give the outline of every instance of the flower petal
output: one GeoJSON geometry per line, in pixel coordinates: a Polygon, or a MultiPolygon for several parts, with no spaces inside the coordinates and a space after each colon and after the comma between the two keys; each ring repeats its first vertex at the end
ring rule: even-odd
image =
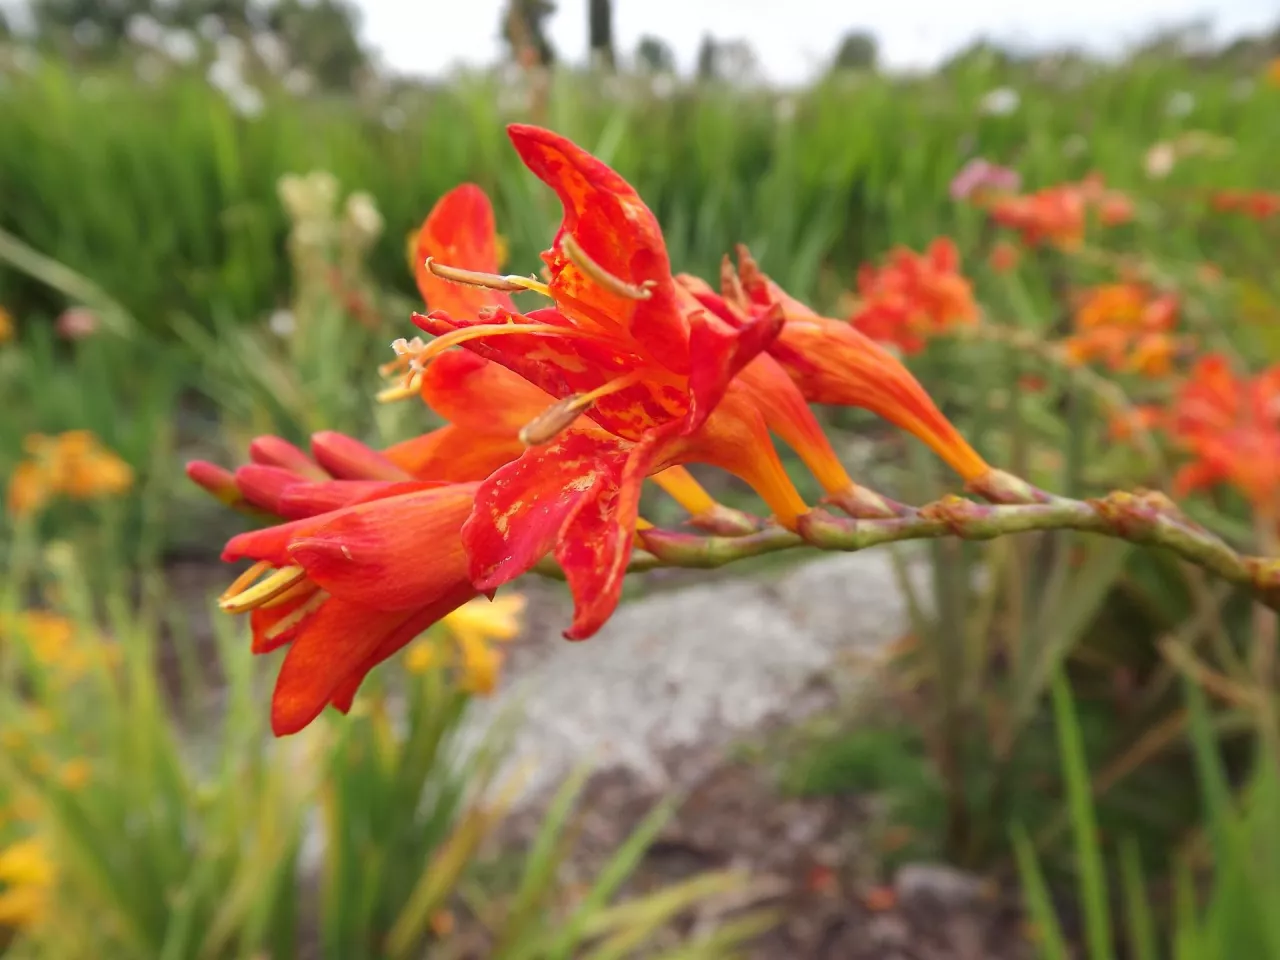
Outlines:
{"type": "Polygon", "coordinates": [[[374,609],[361,604],[329,598],[293,642],[281,666],[272,698],[271,725],[276,736],[286,736],[300,731],[317,717],[349,676],[361,667],[378,647],[410,621],[415,612],[402,610],[388,611],[374,609]]]}
{"type": "Polygon", "coordinates": [[[570,430],[548,444],[529,448],[520,458],[496,471],[478,487],[473,513],[463,526],[463,538],[469,557],[472,583],[481,591],[493,590],[529,570],[554,548],[565,523],[572,517],[581,501],[622,468],[631,444],[606,435],[570,430]]]}
{"type": "Polygon", "coordinates": [[[944,416],[919,383],[893,355],[843,322],[819,317],[801,321],[789,321],[771,350],[810,403],[855,406],[870,411],[918,437],[966,480],[975,479],[990,468],[944,416]]]}
{"type": "Polygon", "coordinates": [[[412,481],[404,483],[384,483],[341,510],[297,520],[243,533],[231,538],[224,547],[222,558],[225,562],[247,559],[265,561],[278,568],[294,563],[287,550],[290,541],[311,536],[347,510],[369,509],[365,505],[381,499],[395,498],[438,489],[441,485],[436,482],[412,481]]]}
{"type": "Polygon", "coordinates": [[[429,604],[467,578],[468,562],[460,534],[477,489],[475,484],[453,484],[360,504],[327,516],[327,520],[302,536],[292,538],[286,546],[291,562],[302,566],[310,580],[334,596],[379,609],[409,609],[429,604]]]}
{"type": "Polygon", "coordinates": [[[392,462],[414,476],[424,480],[463,482],[482,480],[499,467],[517,458],[526,449],[516,433],[502,434],[479,433],[451,424],[389,448],[384,453],[392,462]]]}
{"type": "Polygon", "coordinates": [[[657,219],[626,180],[602,162],[562,136],[535,126],[515,124],[508,127],[509,136],[527,167],[558,194],[565,212],[553,249],[545,257],[550,268],[553,295],[569,311],[603,325],[623,324],[644,347],[651,359],[682,375],[688,371],[690,352],[687,329],[675,303],[669,259],[657,219]],[[646,288],[650,294],[642,299],[625,296],[602,285],[563,253],[562,238],[571,234],[578,246],[599,268],[634,288],[646,288]]]}
{"type": "Polygon", "coordinates": [[[500,269],[494,215],[489,199],[481,188],[473,184],[462,184],[443,196],[422,224],[416,243],[414,269],[417,286],[430,309],[450,311],[464,316],[473,315],[488,305],[515,309],[509,296],[498,291],[454,283],[439,278],[426,269],[425,260],[432,258],[445,265],[485,273],[495,273],[500,269]]]}
{"type": "Polygon", "coordinates": [[[689,412],[685,424],[685,432],[692,432],[703,424],[719,402],[735,376],[774,342],[783,327],[783,314],[781,308],[775,306],[758,314],[738,329],[702,309],[689,314],[691,363],[688,386],[690,398],[689,412]]]}
{"type": "Polygon", "coordinates": [[[508,433],[514,436],[526,424],[541,413],[557,399],[527,380],[521,375],[470,350],[455,348],[430,361],[422,375],[421,397],[433,411],[451,424],[486,433],[508,433]]]}
{"type": "MultiPolygon", "coordinates": [[[[604,333],[587,337],[561,338],[531,334],[512,334],[495,338],[491,344],[482,339],[466,342],[465,348],[506,367],[554,398],[589,393],[636,370],[645,369],[646,379],[598,399],[586,415],[610,432],[634,441],[654,426],[684,415],[689,407],[685,380],[640,359],[625,341],[604,333]]],[[[497,311],[488,322],[536,323],[552,327],[579,328],[553,308],[535,311],[526,316],[497,311]]],[[[438,311],[427,315],[413,315],[414,324],[436,336],[474,325],[438,311]]]]}
{"type": "Polygon", "coordinates": [[[591,487],[583,491],[570,511],[555,549],[555,556],[563,569],[575,603],[574,619],[564,635],[569,640],[582,640],[594,635],[613,613],[620,599],[627,568],[634,545],[641,489],[663,447],[663,438],[655,436],[633,446],[624,459],[611,461],[612,469],[599,475],[591,487]]]}
{"type": "Polygon", "coordinates": [[[477,592],[467,584],[462,584],[432,604],[416,612],[399,627],[386,635],[382,641],[355,670],[351,672],[333,692],[330,703],[343,714],[350,710],[357,691],[370,671],[392,656],[435,623],[475,597],[477,592]]]}

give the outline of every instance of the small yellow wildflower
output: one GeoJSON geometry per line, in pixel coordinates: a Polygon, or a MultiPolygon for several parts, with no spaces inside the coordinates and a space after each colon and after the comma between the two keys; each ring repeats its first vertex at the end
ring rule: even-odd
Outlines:
{"type": "Polygon", "coordinates": [[[55,436],[33,434],[24,439],[24,447],[29,458],[17,464],[10,481],[8,496],[8,509],[15,515],[28,515],[41,510],[54,495],[63,495],[78,499],[118,495],[129,489],[133,481],[132,469],[121,458],[103,446],[90,431],[74,430],[55,436]]]}
{"type": "Polygon", "coordinates": [[[92,768],[88,760],[84,758],[73,758],[63,764],[59,772],[59,778],[63,785],[71,790],[77,790],[83,787],[91,780],[92,768]]]}
{"type": "Polygon", "coordinates": [[[525,599],[517,594],[489,601],[483,597],[473,600],[444,617],[441,624],[452,635],[457,647],[457,655],[445,655],[438,643],[428,638],[410,648],[405,659],[405,668],[415,673],[422,673],[438,665],[455,664],[460,670],[460,685],[464,690],[481,695],[491,693],[496,686],[503,658],[502,652],[494,648],[493,643],[509,641],[517,636],[520,630],[520,618],[525,606],[525,599]]]}
{"type": "Polygon", "coordinates": [[[41,510],[51,498],[53,492],[45,471],[39,463],[32,461],[22,461],[15,466],[11,476],[8,490],[7,505],[8,511],[15,516],[29,516],[41,510]]]}
{"type": "Polygon", "coordinates": [[[16,338],[16,325],[11,315],[4,307],[0,307],[0,346],[16,338]]]}
{"type": "Polygon", "coordinates": [[[1280,57],[1276,57],[1271,60],[1265,69],[1264,75],[1267,83],[1274,87],[1280,88],[1280,57]]]}
{"type": "Polygon", "coordinates": [[[43,842],[37,838],[29,838],[10,845],[0,852],[0,879],[7,887],[0,895],[0,925],[12,927],[25,927],[37,923],[47,909],[50,889],[55,879],[54,865],[43,842]]]}

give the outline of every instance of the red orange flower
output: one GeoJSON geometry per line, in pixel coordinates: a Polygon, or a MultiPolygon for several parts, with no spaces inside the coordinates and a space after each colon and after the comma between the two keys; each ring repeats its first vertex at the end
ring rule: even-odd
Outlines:
{"type": "Polygon", "coordinates": [[[1214,193],[1211,197],[1211,203],[1214,209],[1221,212],[1231,212],[1240,213],[1258,220],[1265,220],[1280,214],[1280,193],[1261,191],[1223,190],[1214,193]]]}
{"type": "Polygon", "coordinates": [[[1101,178],[1095,175],[1080,181],[1060,184],[1025,195],[1002,195],[993,197],[986,205],[992,219],[1002,225],[1020,232],[1025,243],[1031,246],[1048,243],[1066,250],[1077,249],[1084,241],[1089,210],[1095,210],[1103,225],[1114,226],[1130,221],[1134,213],[1132,201],[1123,193],[1106,188],[1101,178]]]}
{"type": "Polygon", "coordinates": [[[997,273],[1008,273],[1016,269],[1021,259],[1021,251],[1016,245],[1007,241],[998,241],[991,249],[988,259],[989,266],[997,273]]]}
{"type": "Polygon", "coordinates": [[[936,238],[922,256],[906,248],[894,249],[883,268],[864,264],[858,274],[858,303],[850,320],[853,326],[877,342],[896,344],[904,353],[911,354],[922,350],[930,334],[958,325],[973,325],[979,320],[970,282],[959,273],[959,255],[954,243],[949,238],[936,238]]]}
{"type": "MultiPolygon", "coordinates": [[[[616,606],[641,519],[640,488],[651,477],[696,512],[717,506],[680,466],[696,461],[720,467],[752,485],[782,525],[797,529],[807,509],[773,448],[771,430],[796,449],[834,499],[852,509],[893,514],[895,506],[853,486],[805,401],[850,403],[871,409],[923,438],[968,480],[988,470],[897,360],[846,323],[819,317],[775,287],[744,253],[739,274],[727,269],[725,296],[674,279],[657,221],[625,179],[569,141],[539,128],[515,125],[509,133],[526,166],[558,194],[565,214],[546,261],[548,281],[498,276],[491,208],[478,188],[464,187],[444,199],[418,233],[419,283],[431,310],[413,321],[435,340],[397,343],[405,383],[449,422],[443,429],[380,453],[334,433],[313,437],[313,459],[277,438],[260,438],[250,450],[254,462],[232,474],[207,464],[192,464],[191,476],[230,504],[286,518],[289,522],[232,539],[224,556],[258,562],[222,599],[226,610],[251,610],[257,651],[290,645],[273,700],[273,727],[279,734],[301,729],[330,702],[345,710],[365,673],[424,628],[479,592],[490,593],[552,554],[564,571],[576,603],[568,638],[583,639],[598,630],[616,606]],[[543,293],[555,306],[521,315],[507,295],[520,289],[543,293]]],[[[909,265],[902,270],[938,302],[956,301],[958,288],[909,265]]],[[[931,261],[935,273],[945,273],[946,250],[931,261]]]]}
{"type": "Polygon", "coordinates": [[[1201,358],[1173,403],[1169,430],[1193,458],[1177,475],[1174,486],[1181,494],[1220,483],[1237,487],[1258,509],[1274,519],[1280,515],[1280,365],[1273,366],[1253,377],[1236,376],[1225,356],[1214,354],[1201,358]]]}
{"type": "MultiPolygon", "coordinates": [[[[762,311],[781,310],[786,321],[778,338],[768,348],[770,360],[794,383],[803,402],[858,407],[873,412],[918,437],[967,480],[977,479],[990,468],[944,417],[922,387],[896,357],[844,321],[822,317],[787,294],[761,271],[745,247],[738,247],[739,270],[726,258],[722,264],[722,294],[717,294],[699,278],[682,275],[678,281],[705,306],[730,323],[745,323],[747,318],[762,311]]],[[[741,376],[744,381],[767,368],[757,363],[747,368],[741,376]]]]}
{"type": "Polygon", "coordinates": [[[1081,297],[1075,317],[1075,333],[1064,342],[1068,357],[1078,363],[1101,361],[1114,371],[1127,370],[1149,376],[1168,375],[1184,342],[1174,334],[1178,319],[1178,300],[1171,294],[1157,294],[1141,283],[1126,282],[1093,287],[1081,297]]]}

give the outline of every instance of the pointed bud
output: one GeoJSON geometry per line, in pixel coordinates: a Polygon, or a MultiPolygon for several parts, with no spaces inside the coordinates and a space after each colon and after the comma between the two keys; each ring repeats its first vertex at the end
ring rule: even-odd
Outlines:
{"type": "Polygon", "coordinates": [[[288,520],[307,518],[342,508],[384,490],[387,485],[382,481],[342,480],[332,480],[318,483],[298,483],[285,490],[279,498],[279,515],[288,520]]]}
{"type": "Polygon", "coordinates": [[[266,435],[255,438],[250,444],[249,454],[253,463],[287,469],[298,474],[304,479],[319,481],[330,479],[328,475],[300,448],[277,436],[266,435]]]}
{"type": "Polygon", "coordinates": [[[188,478],[208,492],[225,505],[235,508],[243,506],[244,501],[233,474],[229,471],[215,464],[205,461],[198,460],[187,463],[185,470],[188,478]]]}
{"type": "Polygon", "coordinates": [[[323,431],[313,435],[311,441],[312,452],[319,463],[334,478],[342,480],[368,480],[401,481],[413,479],[411,475],[397,466],[380,453],[352,438],[334,431],[323,431]]]}
{"type": "Polygon", "coordinates": [[[276,516],[284,516],[281,507],[281,497],[288,488],[307,482],[296,473],[281,467],[255,463],[239,467],[234,474],[234,480],[242,496],[247,503],[276,516]]]}

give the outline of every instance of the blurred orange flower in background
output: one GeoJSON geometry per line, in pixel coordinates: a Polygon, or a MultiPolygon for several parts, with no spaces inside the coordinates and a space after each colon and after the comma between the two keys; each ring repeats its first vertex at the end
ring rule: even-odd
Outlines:
{"type": "Polygon", "coordinates": [[[1280,88],[1280,57],[1276,57],[1269,61],[1264,71],[1264,77],[1267,83],[1274,87],[1280,88]]]}
{"type": "Polygon", "coordinates": [[[1174,295],[1156,293],[1143,284],[1127,282],[1096,286],[1089,289],[1080,297],[1074,320],[1075,334],[1065,341],[1067,356],[1075,363],[1102,362],[1114,371],[1127,371],[1155,377],[1168,374],[1184,341],[1173,333],[1178,323],[1178,300],[1174,295]]]}
{"type": "Polygon", "coordinates": [[[1231,212],[1240,213],[1258,220],[1263,220],[1280,214],[1280,193],[1264,191],[1222,190],[1211,194],[1211,206],[1219,212],[1231,212]]]}
{"type": "Polygon", "coordinates": [[[27,457],[16,466],[10,478],[7,509],[15,516],[25,516],[39,511],[57,495],[80,500],[120,495],[133,485],[133,471],[120,457],[102,445],[90,431],[74,430],[54,436],[33,433],[25,438],[24,447],[27,457]]]}
{"type": "Polygon", "coordinates": [[[959,271],[959,254],[952,239],[941,237],[932,241],[923,255],[901,246],[891,252],[885,266],[862,265],[857,278],[857,298],[849,321],[854,327],[874,341],[896,344],[905,354],[912,354],[922,350],[929,335],[960,325],[971,325],[978,322],[979,315],[971,284],[959,271]]]}
{"type": "Polygon", "coordinates": [[[988,258],[988,262],[991,269],[998,273],[1008,273],[1017,268],[1022,256],[1020,249],[1013,243],[1001,240],[993,245],[988,258]]]}
{"type": "Polygon", "coordinates": [[[1058,184],[1029,194],[996,196],[987,205],[990,215],[997,224],[1019,231],[1025,243],[1032,246],[1048,243],[1066,250],[1077,249],[1084,241],[1088,214],[1092,209],[1105,226],[1115,226],[1131,221],[1135,209],[1130,198],[1122,192],[1108,189],[1100,176],[1093,175],[1080,181],[1058,184]]]}
{"type": "Polygon", "coordinates": [[[1193,458],[1175,477],[1175,490],[1181,494],[1221,484],[1233,486],[1246,496],[1257,509],[1273,517],[1280,513],[1280,365],[1273,366],[1253,377],[1238,377],[1225,356],[1213,354],[1200,358],[1173,403],[1169,423],[1171,434],[1193,458]]]}
{"type": "Polygon", "coordinates": [[[11,314],[4,307],[0,307],[0,345],[15,339],[16,335],[16,325],[11,314]]]}

